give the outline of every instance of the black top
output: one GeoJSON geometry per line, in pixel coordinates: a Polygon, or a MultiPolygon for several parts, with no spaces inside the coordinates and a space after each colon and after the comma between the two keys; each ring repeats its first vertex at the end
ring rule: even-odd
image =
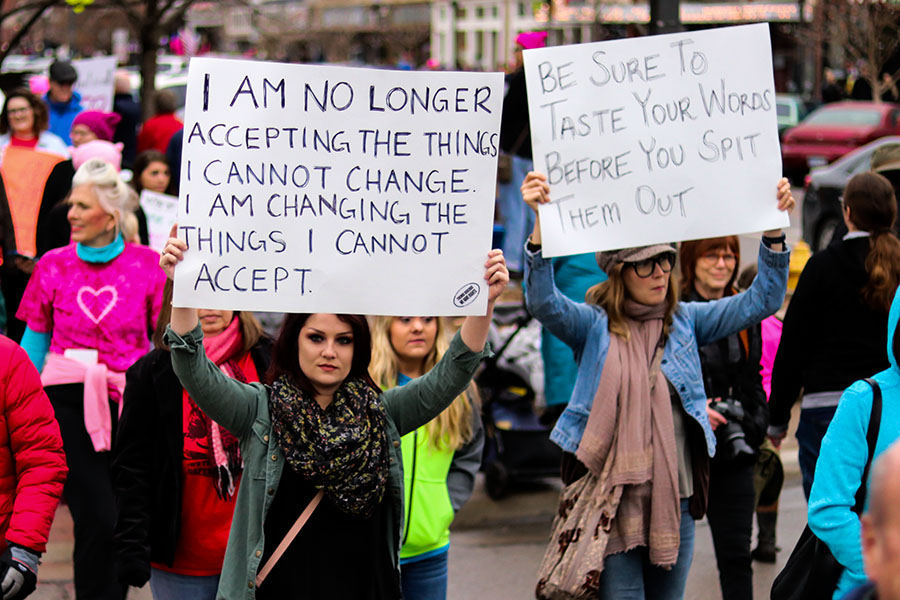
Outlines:
{"type": "MultiPolygon", "coordinates": [[[[364,519],[352,516],[338,509],[326,495],[256,593],[258,600],[294,598],[309,600],[389,600],[401,598],[400,585],[390,557],[381,551],[387,515],[383,498],[370,518],[364,519]]],[[[265,547],[260,565],[261,569],[317,491],[289,467],[285,465],[276,494],[268,511],[264,525],[265,547]]]]}
{"type": "Polygon", "coordinates": [[[771,396],[769,405],[771,426],[784,427],[789,421],[791,408],[802,390],[806,394],[830,391],[841,391],[856,381],[888,368],[887,345],[887,312],[874,309],[864,302],[860,292],[868,279],[864,263],[870,247],[870,237],[860,237],[833,243],[810,258],[802,272],[785,317],[782,335],[773,369],[771,396]]]}
{"type": "Polygon", "coordinates": [[[522,138],[522,134],[529,126],[529,113],[524,69],[520,69],[507,76],[508,89],[503,102],[500,135],[500,148],[505,152],[513,153],[523,158],[532,160],[531,136],[529,131],[522,138]],[[522,142],[518,143],[521,137],[522,142]]]}
{"type": "MultiPolygon", "coordinates": [[[[739,401],[745,413],[745,417],[741,424],[746,437],[746,441],[754,450],[758,450],[764,440],[768,423],[768,409],[766,395],[762,386],[761,367],[762,341],[760,324],[745,330],[746,335],[739,333],[723,338],[699,348],[699,354],[706,395],[710,398],[732,398],[739,401]]],[[[705,302],[706,300],[693,289],[686,300],[705,302]]],[[[717,453],[716,459],[721,460],[721,453],[717,453]]]]}
{"type": "Polygon", "coordinates": [[[129,94],[115,94],[113,102],[113,111],[120,115],[121,119],[117,125],[113,138],[113,142],[119,142],[123,143],[122,158],[123,168],[131,168],[136,157],[137,135],[142,120],[141,105],[129,94]]]}
{"type": "MultiPolygon", "coordinates": [[[[155,349],[137,361],[127,372],[122,413],[113,445],[111,472],[119,512],[114,535],[115,557],[120,581],[136,587],[142,586],[149,578],[151,561],[169,565],[173,563],[181,528],[182,484],[182,460],[184,455],[183,388],[173,370],[169,351],[155,349]]],[[[268,369],[271,352],[271,340],[263,338],[249,351],[260,378],[268,369]]]]}

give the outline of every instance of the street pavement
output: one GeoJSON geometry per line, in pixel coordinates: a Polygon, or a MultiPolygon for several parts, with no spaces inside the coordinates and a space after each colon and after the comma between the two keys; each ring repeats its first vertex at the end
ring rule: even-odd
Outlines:
{"type": "MultiPolygon", "coordinates": [[[[480,475],[472,498],[457,516],[452,537],[449,573],[449,600],[500,600],[533,598],[535,575],[546,545],[559,491],[559,483],[550,481],[515,490],[500,502],[489,499],[483,490],[483,480],[480,475]]],[[[783,548],[775,565],[754,564],[754,597],[767,598],[772,581],[782,566],[806,522],[806,505],[796,464],[796,447],[790,435],[783,452],[787,478],[781,500],[778,527],[779,545],[783,548]]],[[[39,586],[32,598],[36,600],[74,600],[71,560],[72,544],[72,523],[67,509],[61,505],[54,522],[47,551],[39,571],[39,586]]],[[[708,526],[705,520],[697,523],[695,551],[686,594],[686,600],[712,600],[720,598],[717,569],[708,526]]],[[[740,236],[742,267],[755,262],[759,240],[758,234],[740,236]]],[[[799,240],[803,190],[796,187],[793,192],[799,206],[791,217],[791,227],[786,230],[788,243],[799,240]]],[[[130,589],[128,600],[152,600],[148,585],[140,589],[130,589]]]]}

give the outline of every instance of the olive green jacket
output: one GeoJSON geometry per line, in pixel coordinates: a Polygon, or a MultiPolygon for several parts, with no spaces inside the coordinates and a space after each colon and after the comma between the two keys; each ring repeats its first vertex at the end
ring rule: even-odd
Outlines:
{"type": "MultiPolygon", "coordinates": [[[[203,411],[240,439],[244,467],[216,599],[234,600],[255,598],[255,579],[265,544],[263,527],[267,512],[276,493],[285,461],[273,434],[266,387],[260,383],[243,384],[223,374],[205,355],[202,343],[202,333],[199,326],[181,338],[168,328],[165,341],[170,345],[173,368],[184,388],[203,411]]],[[[384,551],[390,553],[393,565],[397,569],[403,518],[403,476],[400,438],[434,418],[465,390],[481,360],[491,354],[489,347],[477,353],[470,351],[457,333],[442,360],[429,372],[406,385],[383,392],[380,398],[386,414],[385,424],[389,440],[390,460],[387,492],[390,496],[385,508],[388,516],[384,539],[384,551]]]]}

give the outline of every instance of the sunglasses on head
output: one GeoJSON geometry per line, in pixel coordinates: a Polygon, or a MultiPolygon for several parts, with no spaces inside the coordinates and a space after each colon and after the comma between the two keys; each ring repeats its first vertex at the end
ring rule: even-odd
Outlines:
{"type": "Polygon", "coordinates": [[[640,261],[626,263],[634,270],[637,277],[644,278],[650,277],[653,273],[657,264],[663,273],[668,273],[674,268],[675,258],[672,253],[663,253],[640,261]]]}

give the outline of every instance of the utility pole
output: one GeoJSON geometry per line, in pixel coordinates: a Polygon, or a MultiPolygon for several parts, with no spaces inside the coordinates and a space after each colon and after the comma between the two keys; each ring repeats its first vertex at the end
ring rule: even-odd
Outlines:
{"type": "Polygon", "coordinates": [[[680,19],[680,0],[649,0],[650,14],[649,33],[650,35],[679,32],[683,30],[680,19]]]}

